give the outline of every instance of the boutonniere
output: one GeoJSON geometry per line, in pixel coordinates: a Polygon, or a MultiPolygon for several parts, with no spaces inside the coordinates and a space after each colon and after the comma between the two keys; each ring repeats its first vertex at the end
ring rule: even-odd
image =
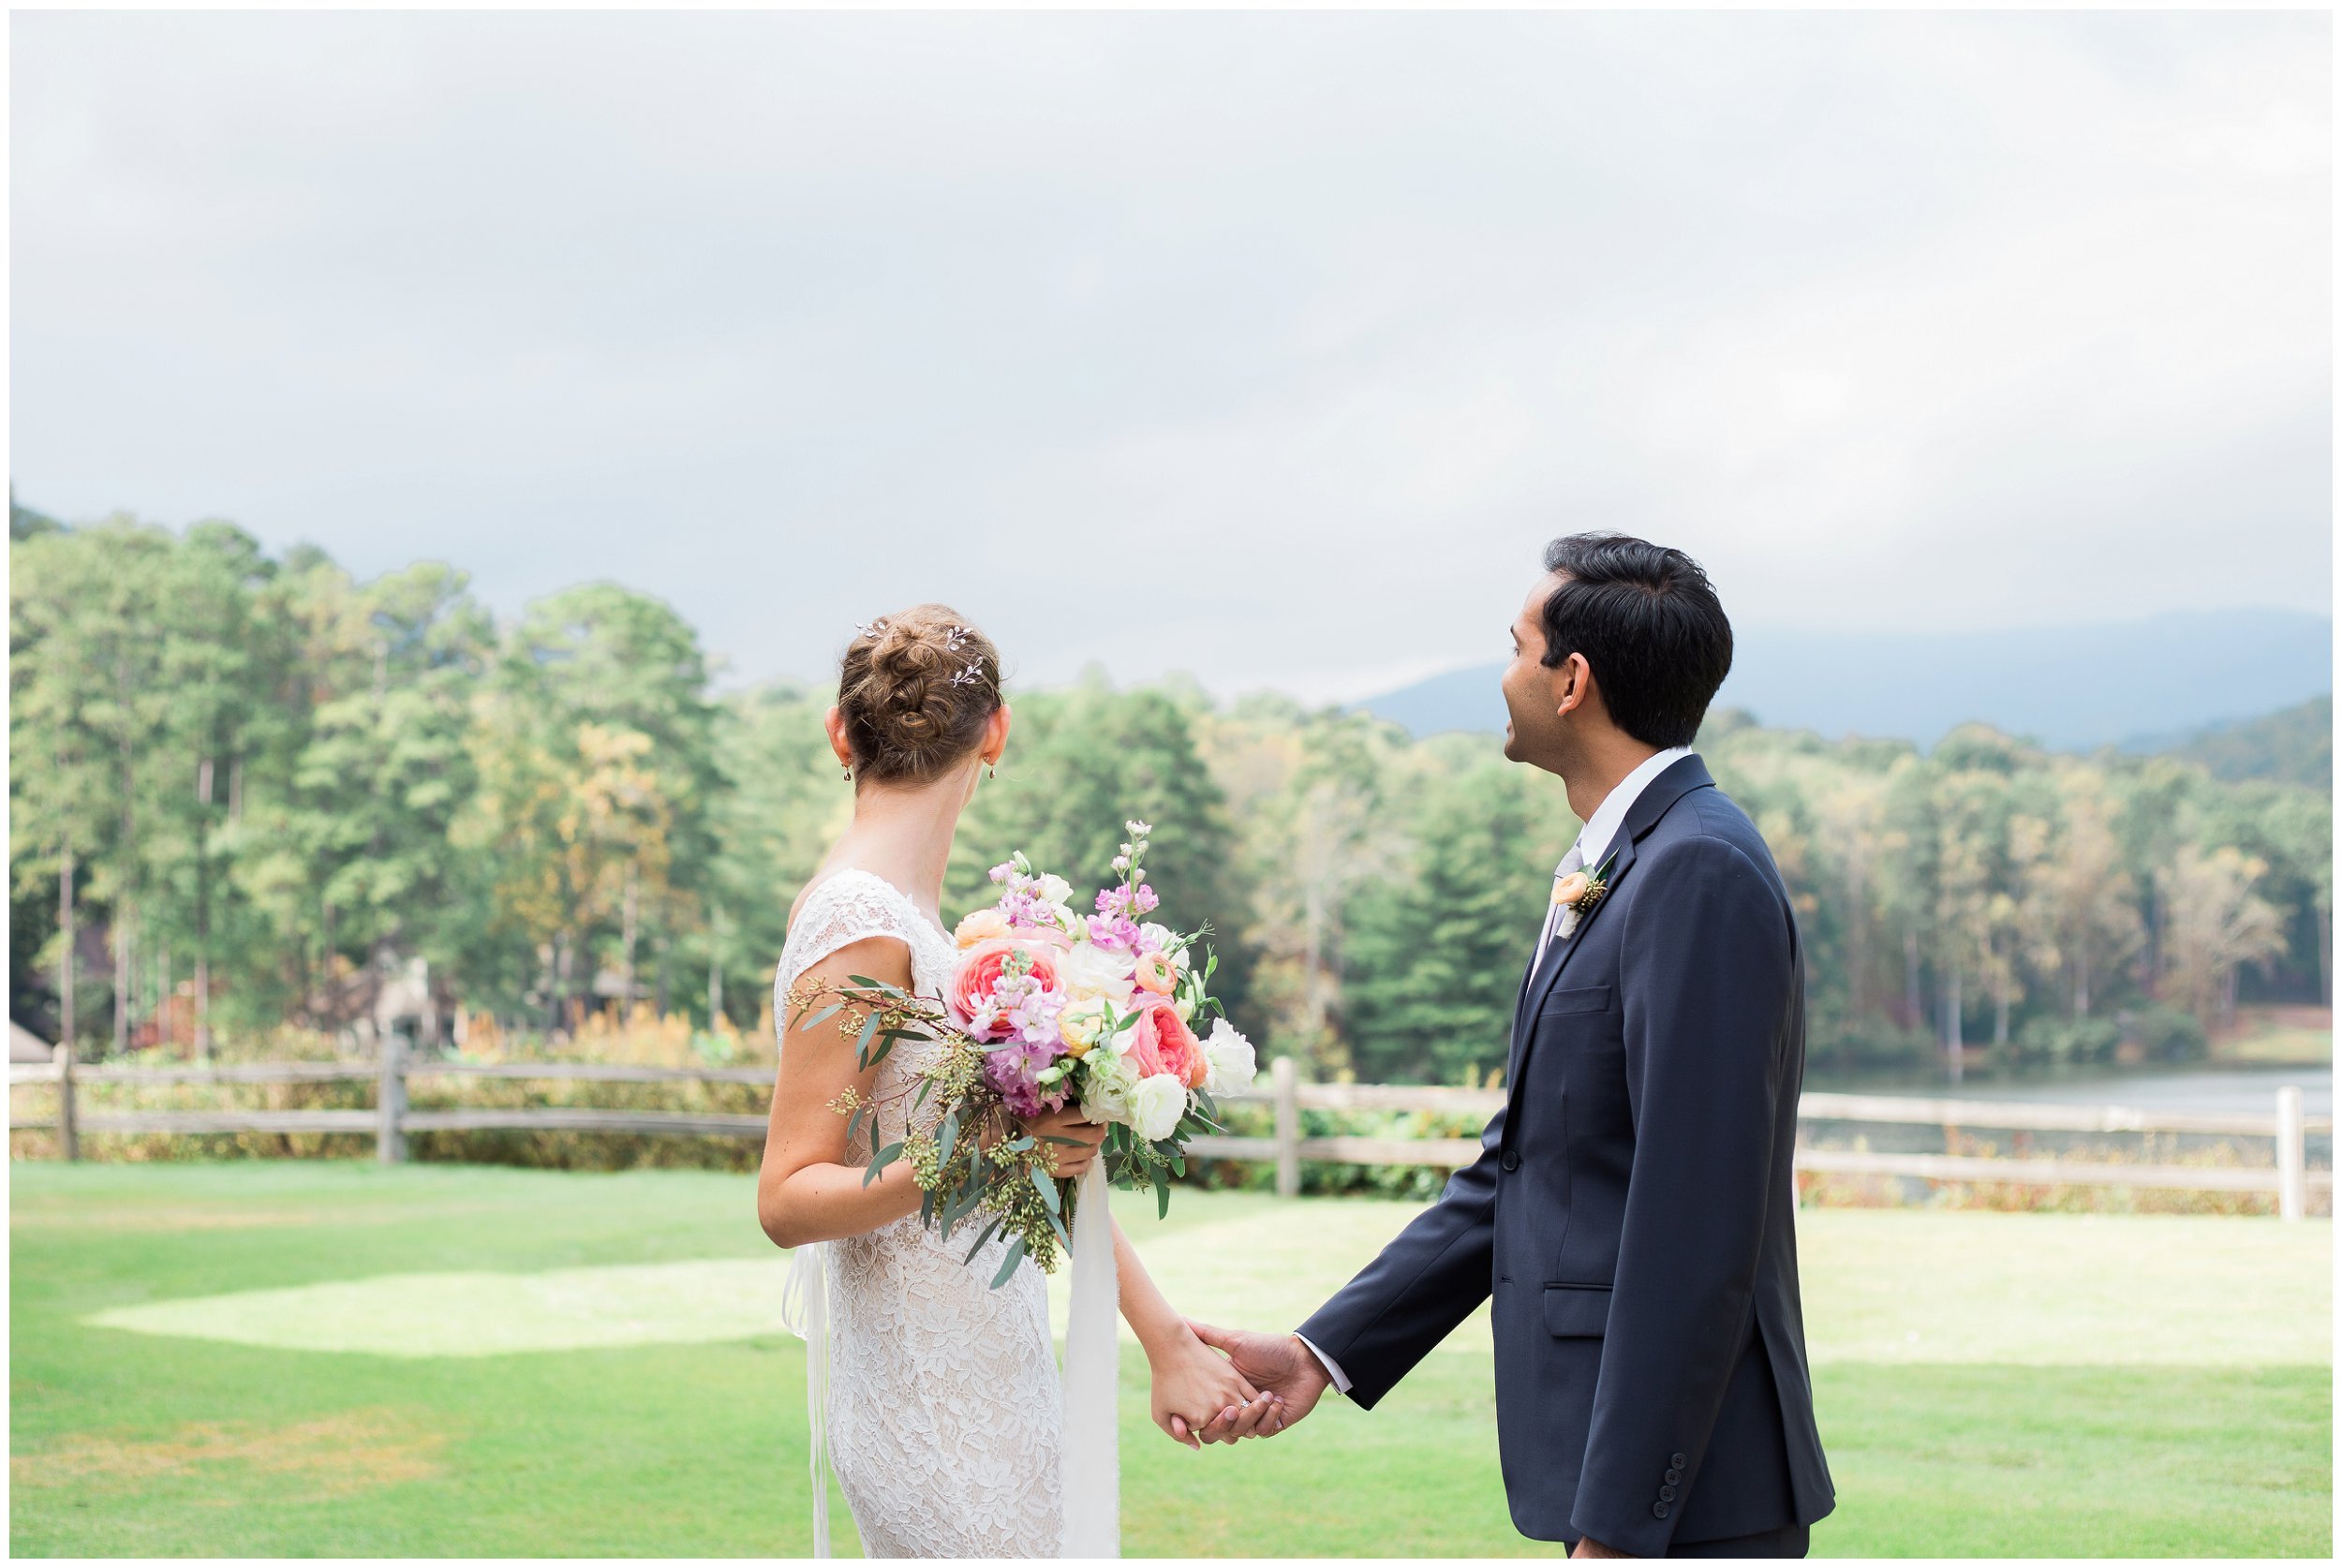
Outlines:
{"type": "Polygon", "coordinates": [[[1601,902],[1609,890],[1608,872],[1618,856],[1614,852],[1590,874],[1581,869],[1557,880],[1552,896],[1554,904],[1563,909],[1555,932],[1556,939],[1568,939],[1584,917],[1601,902]]]}

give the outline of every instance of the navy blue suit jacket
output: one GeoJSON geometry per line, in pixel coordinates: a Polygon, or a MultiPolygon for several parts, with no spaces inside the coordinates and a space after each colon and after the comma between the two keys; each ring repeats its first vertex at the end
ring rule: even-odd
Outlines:
{"type": "Polygon", "coordinates": [[[1803,1060],[1803,954],[1789,897],[1762,837],[1694,755],[1670,765],[1639,795],[1612,840],[1608,893],[1567,939],[1549,943],[1524,980],[1513,1030],[1506,1105],[1486,1128],[1479,1160],[1452,1176],[1440,1198],[1299,1330],[1352,1379],[1351,1397],[1369,1409],[1484,1299],[1491,1299],[1500,1451],[1511,1517],[1526,1537],[1571,1542],[1587,1535],[1635,1556],[1665,1556],[1671,1544],[1740,1536],[1819,1519],[1835,1502],[1813,1413],[1795,1251],[1792,1155],[1803,1060]]]}

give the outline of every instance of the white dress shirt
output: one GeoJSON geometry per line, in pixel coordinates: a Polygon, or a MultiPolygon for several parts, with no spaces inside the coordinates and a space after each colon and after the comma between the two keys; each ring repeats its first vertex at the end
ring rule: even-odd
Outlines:
{"type": "MultiPolygon", "coordinates": [[[[1695,754],[1690,747],[1678,747],[1658,751],[1633,769],[1597,806],[1556,874],[1556,880],[1569,870],[1581,868],[1591,872],[1600,867],[1618,831],[1634,804],[1651,782],[1680,760],[1695,754]]],[[[1352,1383],[1336,1361],[1298,1333],[1295,1334],[1325,1368],[1338,1392],[1347,1395],[1352,1383]]],[[[1537,951],[1541,955],[1558,920],[1558,905],[1550,905],[1548,910],[1537,951]]]]}

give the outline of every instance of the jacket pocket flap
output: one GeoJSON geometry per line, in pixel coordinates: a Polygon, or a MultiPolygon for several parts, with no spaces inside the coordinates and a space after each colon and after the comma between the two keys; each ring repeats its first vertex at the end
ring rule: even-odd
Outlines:
{"type": "Polygon", "coordinates": [[[1612,987],[1606,984],[1557,990],[1549,995],[1539,1013],[1539,1016],[1608,1011],[1610,1005],[1612,987]]]}
{"type": "Polygon", "coordinates": [[[1608,1287],[1549,1285],[1544,1290],[1544,1319],[1549,1334],[1557,1337],[1600,1337],[1605,1334],[1612,1293],[1608,1287]]]}

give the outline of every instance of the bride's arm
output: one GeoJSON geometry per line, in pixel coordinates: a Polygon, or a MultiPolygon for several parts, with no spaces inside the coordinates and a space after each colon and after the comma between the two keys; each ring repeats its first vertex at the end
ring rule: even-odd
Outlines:
{"type": "Polygon", "coordinates": [[[1197,1449],[1201,1442],[1192,1435],[1216,1417],[1226,1413],[1236,1424],[1236,1434],[1248,1436],[1260,1416],[1252,1407],[1257,1402],[1264,1413],[1273,1402],[1243,1379],[1227,1360],[1203,1343],[1154,1283],[1118,1220],[1112,1225],[1121,1312],[1148,1355],[1150,1372],[1153,1421],[1164,1433],[1197,1449]]]}
{"type": "MultiPolygon", "coordinates": [[[[849,1088],[867,1096],[875,1088],[878,1068],[857,1069],[854,1041],[837,1033],[833,1017],[806,1029],[799,1015],[791,1016],[781,1053],[758,1187],[759,1221],[768,1237],[783,1248],[866,1234],[918,1210],[922,1197],[910,1161],[898,1160],[866,1185],[864,1164],[847,1162],[849,1118],[830,1107],[849,1088]]],[[[856,975],[910,989],[912,984],[908,949],[897,939],[871,938],[841,947],[805,972],[822,988],[851,986],[856,975]]],[[[1105,1129],[1082,1121],[1077,1106],[1020,1122],[1028,1132],[1086,1143],[1084,1149],[1051,1145],[1059,1173],[1076,1177],[1093,1156],[1105,1129]]],[[[818,1012],[827,1002],[817,1002],[804,1015],[818,1012]]]]}
{"type": "MultiPolygon", "coordinates": [[[[834,1018],[803,1029],[799,1014],[787,1018],[758,1188],[758,1215],[766,1235],[782,1248],[868,1233],[919,1209],[920,1196],[909,1161],[897,1161],[866,1186],[863,1165],[847,1163],[849,1118],[829,1107],[848,1088],[868,1095],[874,1086],[878,1069],[857,1070],[854,1042],[838,1034],[834,1018]]],[[[899,940],[874,937],[840,948],[806,971],[805,978],[829,987],[847,986],[855,974],[912,988],[909,949],[899,940]]]]}

